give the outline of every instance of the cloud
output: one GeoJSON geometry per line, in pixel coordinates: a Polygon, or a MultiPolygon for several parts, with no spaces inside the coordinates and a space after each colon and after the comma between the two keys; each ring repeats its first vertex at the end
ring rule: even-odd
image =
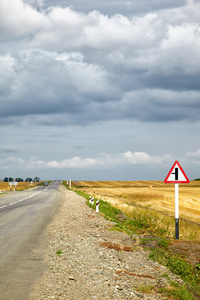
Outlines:
{"type": "MultiPolygon", "coordinates": [[[[200,107],[199,103],[200,89],[199,83],[200,73],[200,32],[198,12],[200,8],[200,2],[188,1],[186,5],[171,9],[167,9],[130,17],[119,14],[109,16],[96,11],[86,13],[78,12],[69,7],[52,7],[45,10],[36,10],[34,5],[42,5],[42,1],[2,0],[0,6],[0,24],[2,47],[0,54],[1,73],[0,78],[0,107],[1,125],[12,124],[26,126],[33,124],[62,126],[74,124],[81,126],[104,120],[118,120],[128,119],[149,122],[164,122],[184,120],[189,121],[198,121],[200,117],[200,107]]],[[[152,6],[159,6],[155,0],[152,6]]]]}
{"type": "Polygon", "coordinates": [[[191,121],[195,121],[199,120],[200,104],[198,99],[200,93],[193,91],[172,91],[168,90],[164,92],[162,89],[144,89],[146,90],[141,90],[127,93],[124,97],[122,101],[116,104],[118,111],[120,111],[122,116],[132,119],[136,119],[142,121],[151,121],[158,122],[177,121],[184,120],[191,121]]]}
{"type": "Polygon", "coordinates": [[[25,3],[27,2],[29,5],[34,7],[34,6],[38,7],[37,6],[41,7],[44,6],[44,0],[24,0],[24,4],[25,3]]]}
{"type": "Polygon", "coordinates": [[[186,155],[188,158],[192,158],[195,162],[200,163],[200,147],[197,151],[193,152],[187,152],[186,155]]]}
{"type": "MultiPolygon", "coordinates": [[[[87,13],[94,10],[97,10],[104,14],[109,15],[113,15],[117,13],[130,16],[135,15],[147,13],[149,11],[159,10],[172,8],[184,5],[186,0],[169,0],[165,2],[156,0],[146,1],[128,1],[110,0],[109,2],[106,0],[96,1],[98,0],[87,0],[83,1],[75,0],[68,0],[68,6],[69,6],[78,11],[83,11],[87,13]]],[[[66,5],[66,0],[57,0],[56,5],[63,7],[67,6],[66,5]]],[[[53,0],[45,0],[46,7],[54,5],[55,1],[53,0]]]]}
{"type": "Polygon", "coordinates": [[[54,161],[48,162],[47,165],[48,167],[53,168],[86,168],[95,166],[99,163],[94,159],[90,158],[82,159],[80,157],[76,156],[71,159],[66,159],[60,162],[54,161]]]}
{"type": "Polygon", "coordinates": [[[141,164],[160,164],[164,162],[169,160],[170,158],[169,154],[162,157],[158,156],[151,156],[148,154],[144,152],[134,152],[127,151],[126,153],[122,154],[122,155],[128,163],[130,163],[134,165],[141,164]]]}
{"type": "Polygon", "coordinates": [[[34,35],[37,32],[43,28],[47,28],[48,19],[41,13],[40,13],[35,9],[26,3],[20,0],[9,0],[11,1],[2,0],[0,4],[0,28],[1,38],[6,39],[6,40],[11,37],[17,39],[25,36],[30,34],[34,35]]]}
{"type": "Polygon", "coordinates": [[[79,169],[98,168],[96,167],[103,168],[114,167],[118,166],[137,165],[144,165],[161,164],[166,161],[170,159],[170,155],[160,156],[152,156],[144,152],[134,152],[128,151],[124,153],[110,155],[103,153],[95,158],[82,158],[78,156],[67,159],[60,161],[55,160],[47,162],[41,160],[37,160],[36,157],[32,157],[29,161],[25,161],[19,158],[11,157],[5,159],[0,160],[1,166],[2,169],[6,169],[12,166],[19,169],[41,169],[45,168],[56,169],[79,169]]]}
{"type": "Polygon", "coordinates": [[[7,169],[9,170],[13,168],[14,167],[16,167],[20,169],[25,165],[25,163],[23,159],[14,157],[15,156],[13,156],[9,157],[0,159],[0,163],[2,170],[7,170],[7,169]]]}
{"type": "Polygon", "coordinates": [[[15,148],[11,147],[0,147],[0,151],[1,155],[0,153],[1,157],[3,155],[5,155],[9,153],[19,153],[19,150],[15,148]]]}

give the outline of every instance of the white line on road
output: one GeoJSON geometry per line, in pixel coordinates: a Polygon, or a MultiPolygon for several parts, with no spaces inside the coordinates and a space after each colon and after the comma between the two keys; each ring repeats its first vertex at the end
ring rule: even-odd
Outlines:
{"type": "Polygon", "coordinates": [[[0,209],[8,206],[6,205],[2,206],[1,205],[0,209]]]}
{"type": "MultiPolygon", "coordinates": [[[[29,199],[38,194],[42,192],[42,191],[38,191],[40,192],[37,192],[31,195],[30,196],[19,200],[11,203],[8,205],[1,206],[0,209],[2,209],[8,206],[11,206],[15,204],[29,199]]],[[[47,187],[46,189],[44,191],[46,191],[47,187]]]]}
{"type": "Polygon", "coordinates": [[[17,201],[15,202],[14,202],[8,205],[10,206],[15,204],[19,202],[17,201]]]}

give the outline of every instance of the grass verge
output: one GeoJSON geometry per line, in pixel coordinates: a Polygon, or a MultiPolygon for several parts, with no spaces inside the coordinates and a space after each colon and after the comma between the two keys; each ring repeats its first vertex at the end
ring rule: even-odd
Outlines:
{"type": "MultiPolygon", "coordinates": [[[[150,233],[153,238],[146,238],[141,236],[141,245],[149,251],[149,258],[165,266],[173,273],[179,276],[184,282],[184,284],[177,283],[168,278],[169,286],[164,288],[160,288],[159,292],[165,295],[171,299],[189,300],[200,299],[200,271],[198,265],[194,266],[187,262],[184,256],[179,256],[170,246],[173,240],[167,238],[168,228],[167,223],[163,226],[155,214],[144,214],[142,211],[136,214],[131,217],[126,215],[120,210],[110,205],[108,202],[101,200],[99,208],[100,213],[107,219],[116,223],[111,230],[122,231],[129,235],[150,233]]],[[[87,205],[93,209],[96,209],[96,198],[93,205],[89,203],[89,195],[77,189],[73,190],[79,195],[85,198],[87,205]]],[[[65,182],[63,183],[67,189],[68,187],[65,182]]]]}

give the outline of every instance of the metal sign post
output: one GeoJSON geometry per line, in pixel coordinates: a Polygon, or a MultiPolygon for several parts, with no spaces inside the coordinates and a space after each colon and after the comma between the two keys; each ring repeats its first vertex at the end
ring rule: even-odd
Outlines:
{"type": "Polygon", "coordinates": [[[188,178],[180,165],[178,161],[175,161],[166,178],[164,181],[166,183],[175,183],[175,238],[178,239],[179,239],[179,183],[188,183],[190,182],[188,178]]]}
{"type": "Polygon", "coordinates": [[[175,235],[176,239],[179,239],[179,197],[178,199],[179,195],[179,184],[177,183],[175,183],[175,235]]]}

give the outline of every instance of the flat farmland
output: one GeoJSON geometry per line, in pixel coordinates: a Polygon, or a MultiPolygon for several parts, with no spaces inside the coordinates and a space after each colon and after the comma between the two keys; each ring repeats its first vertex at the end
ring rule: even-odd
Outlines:
{"type": "MultiPolygon", "coordinates": [[[[126,214],[130,216],[136,212],[143,210],[150,214],[156,213],[160,215],[161,220],[168,223],[173,235],[174,228],[175,208],[175,184],[166,184],[161,181],[77,181],[73,182],[73,186],[79,190],[84,192],[89,195],[94,196],[95,198],[104,200],[123,211],[126,214]]],[[[182,230],[181,234],[186,238],[192,238],[200,240],[200,181],[192,181],[188,184],[179,184],[179,212],[180,222],[182,222],[182,230]]]]}
{"type": "MultiPolygon", "coordinates": [[[[16,187],[16,191],[19,190],[21,190],[36,186],[38,185],[38,182],[33,182],[32,184],[29,182],[18,182],[18,185],[16,187]]],[[[8,182],[0,182],[0,190],[3,192],[14,190],[15,186],[14,185],[10,186],[8,182]]]]}

